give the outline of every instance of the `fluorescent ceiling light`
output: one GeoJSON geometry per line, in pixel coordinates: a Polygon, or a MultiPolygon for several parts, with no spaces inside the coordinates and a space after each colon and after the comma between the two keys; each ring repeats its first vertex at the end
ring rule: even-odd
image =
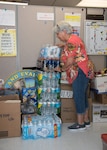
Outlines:
{"type": "Polygon", "coordinates": [[[9,5],[7,4],[12,5],[24,5],[24,6],[29,4],[25,2],[12,2],[4,1],[0,1],[0,4],[5,4],[9,5]]]}
{"type": "Polygon", "coordinates": [[[107,0],[82,0],[75,6],[82,7],[92,7],[99,8],[97,7],[102,8],[107,8],[107,0]]]}

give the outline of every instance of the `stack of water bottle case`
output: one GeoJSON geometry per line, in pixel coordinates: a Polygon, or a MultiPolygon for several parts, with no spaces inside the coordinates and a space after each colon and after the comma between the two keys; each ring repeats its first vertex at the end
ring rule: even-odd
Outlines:
{"type": "Polygon", "coordinates": [[[56,46],[50,46],[48,45],[40,49],[40,55],[38,61],[40,62],[41,66],[40,65],[36,66],[41,69],[37,70],[36,71],[36,88],[37,96],[38,110],[38,114],[36,115],[25,115],[22,120],[22,138],[25,139],[32,139],[49,138],[53,138],[60,137],[61,135],[61,121],[60,116],[59,118],[61,104],[60,99],[60,73],[56,71],[60,64],[59,61],[60,53],[61,49],[56,46]]]}

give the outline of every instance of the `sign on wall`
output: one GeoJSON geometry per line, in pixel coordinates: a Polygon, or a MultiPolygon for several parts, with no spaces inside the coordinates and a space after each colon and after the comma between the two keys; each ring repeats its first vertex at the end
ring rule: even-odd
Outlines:
{"type": "Polygon", "coordinates": [[[86,49],[88,54],[107,54],[107,22],[105,21],[98,21],[94,20],[93,22],[93,20],[89,21],[91,20],[86,20],[85,23],[85,30],[84,34],[85,32],[84,38],[85,36],[84,42],[85,40],[86,49]]]}
{"type": "Polygon", "coordinates": [[[1,58],[3,56],[16,56],[16,29],[0,29],[0,54],[1,58]]]}
{"type": "Polygon", "coordinates": [[[15,11],[14,10],[0,9],[0,25],[7,26],[15,26],[15,11]]]}
{"type": "Polygon", "coordinates": [[[79,13],[65,13],[64,18],[65,18],[65,22],[66,20],[70,25],[71,23],[72,28],[73,26],[73,31],[72,32],[73,34],[77,34],[79,37],[80,33],[80,29],[81,19],[81,14],[79,13]]]}

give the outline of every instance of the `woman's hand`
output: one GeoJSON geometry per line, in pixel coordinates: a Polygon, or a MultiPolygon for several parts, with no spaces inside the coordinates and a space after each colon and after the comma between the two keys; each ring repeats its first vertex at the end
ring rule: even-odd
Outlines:
{"type": "Polygon", "coordinates": [[[55,45],[61,48],[64,48],[65,46],[64,42],[63,44],[61,43],[59,44],[57,44],[55,45]]]}
{"type": "Polygon", "coordinates": [[[55,69],[54,67],[54,71],[61,72],[61,68],[60,67],[56,67],[55,69]]]}
{"type": "Polygon", "coordinates": [[[62,71],[66,71],[67,69],[71,67],[74,61],[74,58],[73,57],[69,57],[70,58],[67,58],[66,62],[65,62],[63,66],[62,64],[62,71]]]}

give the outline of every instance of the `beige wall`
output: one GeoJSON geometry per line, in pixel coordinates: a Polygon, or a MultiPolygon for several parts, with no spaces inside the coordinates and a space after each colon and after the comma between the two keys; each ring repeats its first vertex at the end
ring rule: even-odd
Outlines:
{"type": "MultiPolygon", "coordinates": [[[[79,8],[61,7],[41,6],[14,6],[4,5],[0,5],[0,9],[7,9],[14,10],[16,14],[16,26],[15,26],[17,33],[17,56],[15,57],[0,57],[0,78],[4,79],[5,81],[11,75],[17,71],[22,70],[23,67],[32,67],[36,66],[36,62],[38,58],[40,49],[43,45],[50,44],[54,44],[58,42],[60,42],[56,38],[52,30],[55,23],[59,21],[64,19],[64,13],[81,13],[82,18],[81,21],[81,31],[80,35],[83,40],[84,38],[84,21],[86,18],[86,9],[79,8]],[[53,13],[56,15],[55,16],[54,20],[49,21],[45,21],[37,20],[37,12],[49,13],[53,13]]],[[[106,56],[100,56],[96,55],[98,56],[89,56],[93,61],[95,64],[96,70],[99,70],[105,67],[106,67],[106,56]]],[[[103,13],[103,9],[96,9],[92,8],[94,9],[87,9],[87,13],[97,14],[101,14],[103,13]]],[[[1,26],[0,28],[5,28],[1,26]]]]}

